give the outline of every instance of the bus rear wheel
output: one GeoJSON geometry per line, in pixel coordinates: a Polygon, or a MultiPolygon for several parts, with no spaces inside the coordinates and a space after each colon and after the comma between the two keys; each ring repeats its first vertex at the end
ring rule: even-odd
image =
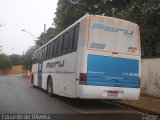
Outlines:
{"type": "Polygon", "coordinates": [[[47,87],[48,94],[49,96],[53,96],[53,84],[52,79],[53,78],[49,77],[47,87]]]}

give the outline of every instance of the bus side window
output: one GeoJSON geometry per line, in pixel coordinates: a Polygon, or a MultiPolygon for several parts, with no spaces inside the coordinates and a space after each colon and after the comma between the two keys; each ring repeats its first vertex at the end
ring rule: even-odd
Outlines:
{"type": "Polygon", "coordinates": [[[42,49],[42,61],[45,60],[44,53],[44,46],[42,49]]]}
{"type": "Polygon", "coordinates": [[[44,58],[46,61],[47,55],[47,46],[45,46],[44,51],[44,58]]]}
{"type": "Polygon", "coordinates": [[[38,62],[41,62],[41,50],[39,50],[38,53],[38,62]]]}
{"type": "Polygon", "coordinates": [[[35,53],[35,63],[37,63],[37,53],[35,53]]]}
{"type": "Polygon", "coordinates": [[[37,64],[39,61],[39,50],[37,53],[37,64]]]}
{"type": "Polygon", "coordinates": [[[40,53],[39,52],[41,51],[38,51],[38,62],[40,62],[40,53]]]}
{"type": "Polygon", "coordinates": [[[47,59],[49,59],[50,51],[50,46],[52,45],[48,44],[47,47],[47,59]]]}
{"type": "Polygon", "coordinates": [[[33,54],[32,57],[32,61],[31,61],[34,65],[35,61],[35,54],[33,54]]]}
{"type": "Polygon", "coordinates": [[[57,53],[59,53],[56,55],[60,56],[62,52],[63,39],[63,36],[61,36],[58,41],[58,49],[57,53]]]}
{"type": "Polygon", "coordinates": [[[53,54],[53,42],[54,44],[53,40],[51,43],[50,52],[49,58],[51,59],[53,54]]]}
{"type": "Polygon", "coordinates": [[[54,42],[54,48],[53,53],[53,57],[56,57],[57,55],[57,48],[58,44],[58,40],[57,38],[54,42]]]}
{"type": "Polygon", "coordinates": [[[69,40],[69,36],[68,31],[66,34],[65,32],[63,43],[62,54],[63,54],[67,53],[69,40]]]}
{"type": "Polygon", "coordinates": [[[74,29],[74,39],[72,49],[73,51],[77,49],[77,45],[79,32],[79,26],[77,25],[74,29]]]}
{"type": "Polygon", "coordinates": [[[68,52],[71,52],[72,51],[72,47],[74,36],[74,29],[71,29],[69,35],[69,43],[68,52]]]}
{"type": "Polygon", "coordinates": [[[43,61],[43,48],[41,48],[40,52],[41,50],[41,61],[43,61]]]}
{"type": "Polygon", "coordinates": [[[37,56],[38,56],[36,51],[35,56],[35,63],[39,62],[38,61],[37,58],[38,60],[37,56]]]}

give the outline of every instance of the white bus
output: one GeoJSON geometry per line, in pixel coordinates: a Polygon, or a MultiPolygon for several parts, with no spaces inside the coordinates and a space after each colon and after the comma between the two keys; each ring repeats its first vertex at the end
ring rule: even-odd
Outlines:
{"type": "Polygon", "coordinates": [[[47,43],[33,53],[33,58],[32,73],[31,82],[36,86],[48,91],[49,95],[55,94],[71,98],[92,99],[130,99],[135,100],[139,99],[140,91],[140,70],[141,60],[140,39],[139,28],[137,24],[127,21],[115,18],[103,16],[95,15],[91,15],[87,14],[47,43]]]}

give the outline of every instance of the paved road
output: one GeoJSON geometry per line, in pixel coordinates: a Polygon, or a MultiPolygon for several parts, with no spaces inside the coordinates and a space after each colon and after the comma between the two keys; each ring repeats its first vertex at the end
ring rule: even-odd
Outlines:
{"type": "Polygon", "coordinates": [[[58,113],[64,114],[71,113],[75,113],[75,111],[74,111],[67,106],[64,105],[63,102],[59,101],[58,99],[49,97],[47,94],[40,90],[29,85],[29,83],[27,79],[24,79],[19,76],[21,75],[9,75],[5,76],[1,76],[0,79],[0,113],[41,113],[60,114],[58,113]]]}
{"type": "MultiPolygon", "coordinates": [[[[7,75],[5,76],[0,76],[0,114],[5,113],[11,113],[15,114],[20,113],[20,114],[31,113],[56,114],[82,114],[101,114],[105,115],[107,114],[111,118],[114,116],[116,118],[122,117],[123,119],[127,118],[131,119],[131,118],[135,119],[140,118],[140,113],[120,105],[112,104],[113,103],[109,101],[91,100],[86,100],[70,99],[62,97],[56,96],[58,97],[50,97],[43,91],[37,88],[31,87],[28,80],[20,77],[20,75],[7,75]]],[[[98,116],[98,118],[97,115],[93,117],[98,119],[99,119],[99,115],[98,116]]],[[[93,118],[91,119],[94,120],[93,118]]]]}

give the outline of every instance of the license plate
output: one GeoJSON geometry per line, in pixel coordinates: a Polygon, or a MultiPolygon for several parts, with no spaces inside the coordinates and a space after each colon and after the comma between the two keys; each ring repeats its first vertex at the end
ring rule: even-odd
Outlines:
{"type": "Polygon", "coordinates": [[[108,91],[108,96],[118,96],[118,91],[108,91]]]}

